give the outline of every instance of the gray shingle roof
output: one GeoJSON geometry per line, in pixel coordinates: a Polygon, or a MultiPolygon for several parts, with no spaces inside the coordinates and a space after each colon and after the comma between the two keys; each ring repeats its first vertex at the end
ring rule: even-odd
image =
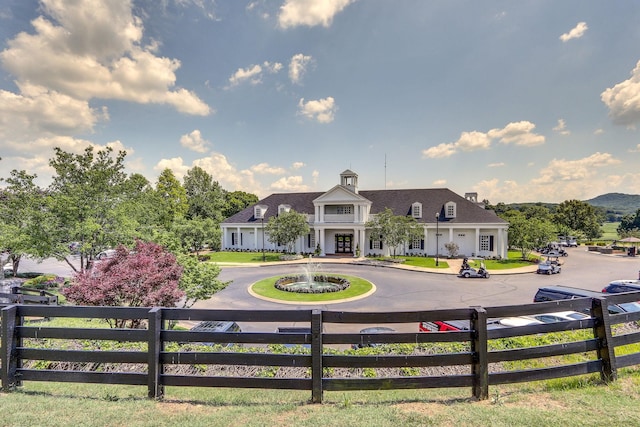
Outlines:
{"type": "MultiPolygon", "coordinates": [[[[381,212],[386,208],[390,208],[395,215],[410,215],[412,204],[417,201],[422,204],[422,217],[417,221],[423,223],[435,223],[435,213],[441,211],[440,221],[454,223],[493,223],[506,223],[506,221],[498,217],[493,211],[485,209],[446,188],[438,188],[435,189],[365,190],[360,190],[358,194],[372,202],[371,213],[376,214],[381,212]],[[456,202],[456,217],[447,221],[444,216],[444,205],[448,202],[456,202]]],[[[279,205],[290,205],[296,212],[314,215],[313,200],[325,194],[324,192],[311,192],[309,193],[279,193],[273,194],[259,201],[256,205],[267,205],[268,209],[265,216],[265,221],[277,214],[279,205]]],[[[254,218],[254,204],[222,222],[226,224],[234,223],[252,223],[261,221],[254,218]]]]}

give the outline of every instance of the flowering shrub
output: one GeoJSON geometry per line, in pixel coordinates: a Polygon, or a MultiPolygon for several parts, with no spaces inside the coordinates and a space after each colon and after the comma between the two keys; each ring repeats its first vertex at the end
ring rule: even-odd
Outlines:
{"type": "MultiPolygon", "coordinates": [[[[152,242],[137,241],[133,252],[123,246],[116,247],[116,255],[102,262],[95,264],[93,268],[76,274],[71,285],[64,287],[61,292],[69,301],[79,305],[105,306],[155,307],[153,306],[172,307],[184,296],[184,292],[178,288],[179,281],[182,274],[182,268],[177,262],[175,256],[160,246],[152,242]]],[[[114,327],[124,327],[127,323],[127,319],[112,319],[108,322],[114,327]]],[[[130,327],[140,327],[140,321],[131,320],[130,327]]]]}

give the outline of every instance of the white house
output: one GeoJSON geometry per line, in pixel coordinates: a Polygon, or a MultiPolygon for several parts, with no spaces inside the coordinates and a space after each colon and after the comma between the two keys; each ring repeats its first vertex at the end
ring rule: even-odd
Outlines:
{"type": "Polygon", "coordinates": [[[423,236],[398,248],[397,253],[421,255],[447,255],[446,244],[453,241],[459,248],[459,255],[507,258],[507,235],[508,223],[478,203],[476,193],[468,193],[462,197],[445,188],[358,191],[358,174],[346,169],[340,176],[340,184],[325,192],[301,193],[274,193],[222,222],[222,250],[279,251],[285,249],[269,242],[263,232],[264,226],[270,218],[284,211],[293,210],[307,215],[311,232],[296,243],[296,251],[302,253],[312,253],[319,247],[321,256],[331,255],[356,256],[356,248],[360,249],[360,255],[388,255],[391,251],[375,236],[371,236],[365,225],[372,217],[388,208],[396,215],[406,215],[415,218],[424,228],[423,236]]]}

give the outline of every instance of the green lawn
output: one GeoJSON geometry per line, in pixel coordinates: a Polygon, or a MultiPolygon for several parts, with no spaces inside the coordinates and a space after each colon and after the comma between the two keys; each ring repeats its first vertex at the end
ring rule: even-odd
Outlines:
{"type": "Polygon", "coordinates": [[[261,296],[285,301],[296,302],[325,302],[356,297],[364,294],[370,291],[373,287],[372,283],[359,277],[337,274],[332,274],[332,276],[345,278],[350,281],[350,287],[342,291],[316,294],[298,293],[282,291],[274,287],[275,281],[282,276],[277,276],[263,279],[252,285],[252,291],[261,296]]]}
{"type": "MultiPolygon", "coordinates": [[[[260,252],[226,252],[212,252],[207,254],[211,262],[222,263],[263,263],[263,254],[260,252]]],[[[264,262],[276,262],[280,261],[280,253],[265,253],[264,262]]]]}
{"type": "Polygon", "coordinates": [[[640,371],[623,369],[618,380],[608,386],[601,384],[595,375],[559,380],[496,386],[490,386],[490,400],[480,401],[472,399],[469,388],[450,389],[399,390],[324,392],[324,404],[309,404],[310,391],[229,389],[223,388],[167,387],[164,400],[145,399],[146,387],[102,384],[47,383],[29,382],[10,393],[0,393],[3,408],[2,425],[89,426],[162,426],[187,425],[191,427],[208,426],[274,426],[279,425],[316,427],[347,426],[406,427],[421,426],[532,426],[582,426],[586,425],[629,426],[640,424],[640,371]]]}
{"type": "MultiPolygon", "coordinates": [[[[532,260],[538,257],[536,254],[530,254],[529,260],[522,260],[522,254],[520,251],[508,250],[508,259],[498,260],[484,260],[487,269],[492,270],[500,270],[523,267],[532,265],[532,260]]],[[[474,264],[479,265],[478,260],[474,264]]]]}
{"type": "Polygon", "coordinates": [[[620,222],[605,222],[601,228],[603,234],[600,239],[605,240],[616,240],[620,238],[617,232],[617,228],[620,224],[620,222]]]}

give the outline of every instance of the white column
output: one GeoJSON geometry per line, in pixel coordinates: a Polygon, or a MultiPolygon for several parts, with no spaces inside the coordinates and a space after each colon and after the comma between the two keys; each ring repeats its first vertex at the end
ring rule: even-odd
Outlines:
{"type": "Polygon", "coordinates": [[[479,240],[480,232],[478,227],[476,227],[475,232],[475,253],[477,257],[479,254],[479,240]]]}
{"type": "Polygon", "coordinates": [[[325,248],[325,230],[323,229],[321,229],[319,235],[319,239],[321,250],[321,256],[325,256],[326,255],[325,248]]]}

